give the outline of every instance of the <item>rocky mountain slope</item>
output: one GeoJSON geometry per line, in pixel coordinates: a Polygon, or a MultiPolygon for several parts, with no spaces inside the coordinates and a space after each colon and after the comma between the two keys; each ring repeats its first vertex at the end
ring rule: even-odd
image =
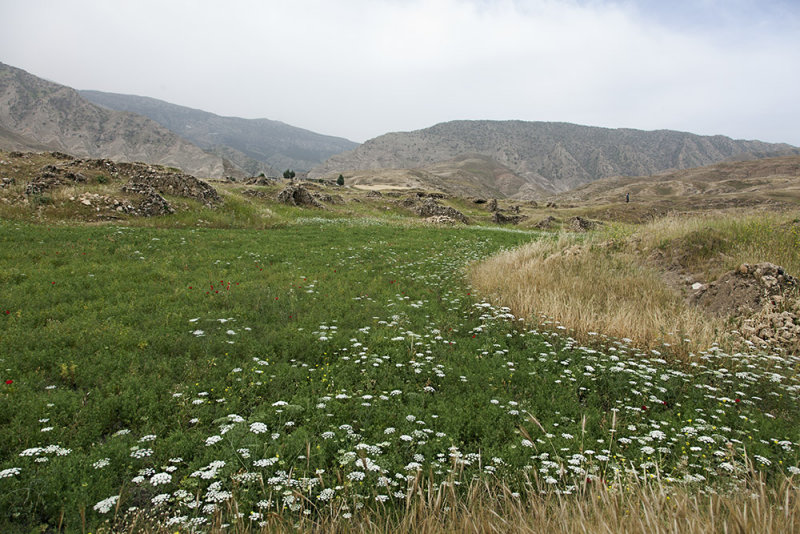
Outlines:
{"type": "MultiPolygon", "coordinates": [[[[495,166],[506,167],[515,178],[506,180],[505,194],[510,197],[522,198],[541,197],[543,192],[562,192],[599,179],[614,176],[634,176],[649,175],[669,169],[682,169],[706,165],[730,159],[750,159],[781,155],[800,154],[800,149],[789,145],[737,140],[722,136],[703,136],[667,130],[651,131],[600,128],[564,123],[509,121],[454,121],[411,132],[390,133],[370,140],[352,151],[334,156],[310,172],[309,177],[332,177],[382,169],[412,169],[440,176],[456,172],[458,166],[445,163],[461,161],[467,155],[478,155],[492,160],[495,166]]],[[[494,180],[491,174],[477,169],[470,172],[473,180],[485,182],[494,180]]]]}
{"type": "Polygon", "coordinates": [[[129,162],[136,161],[166,165],[179,168],[194,175],[205,177],[221,177],[227,175],[245,175],[240,169],[218,155],[208,153],[147,118],[136,114],[109,110],[88,102],[73,89],[41,79],[22,70],[0,63],[0,148],[19,150],[57,150],[81,157],[106,158],[129,162]]]}
{"type": "Polygon", "coordinates": [[[800,203],[800,156],[785,156],[747,161],[725,162],[703,167],[667,172],[641,177],[617,177],[601,179],[555,196],[548,199],[560,204],[597,205],[623,202],[629,193],[631,202],[638,203],[668,202],[676,206],[692,203],[712,203],[714,207],[773,204],[800,203]]]}
{"type": "Polygon", "coordinates": [[[358,144],[343,138],[323,135],[268,119],[246,119],[234,117],[225,117],[199,110],[173,104],[152,98],[95,91],[80,91],[81,95],[91,102],[113,110],[133,112],[148,117],[173,132],[205,149],[229,159],[252,175],[264,172],[273,176],[288,168],[298,171],[308,171],[335,154],[354,149],[358,144]]]}

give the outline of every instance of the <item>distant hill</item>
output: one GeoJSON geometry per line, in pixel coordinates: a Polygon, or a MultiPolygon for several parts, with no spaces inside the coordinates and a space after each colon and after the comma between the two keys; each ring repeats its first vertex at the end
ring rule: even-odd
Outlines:
{"type": "Polygon", "coordinates": [[[644,177],[617,177],[602,179],[554,196],[549,199],[559,204],[602,205],[624,202],[628,193],[632,203],[667,203],[676,207],[687,206],[727,207],[741,205],[783,205],[800,204],[800,156],[785,156],[747,161],[727,162],[684,170],[666,172],[644,177]]]}
{"type": "Polygon", "coordinates": [[[252,175],[262,172],[273,175],[288,169],[305,172],[318,165],[333,155],[355,148],[358,144],[343,138],[323,135],[268,119],[246,119],[234,117],[224,117],[203,111],[173,104],[152,98],[85,90],[79,92],[87,100],[113,110],[133,112],[150,118],[169,130],[207,150],[229,159],[252,175]]]}
{"type": "Polygon", "coordinates": [[[222,157],[206,152],[147,118],[136,114],[109,110],[93,104],[84,99],[74,89],[44,80],[19,69],[0,63],[0,148],[19,150],[57,150],[81,157],[107,158],[122,161],[136,161],[173,166],[200,177],[219,177],[244,173],[222,157]]]}
{"type": "Polygon", "coordinates": [[[503,194],[515,198],[534,198],[571,189],[598,179],[614,176],[635,176],[648,175],[671,169],[682,169],[706,165],[730,159],[751,159],[782,155],[800,154],[800,149],[791,145],[737,140],[722,136],[704,136],[667,130],[651,131],[602,128],[563,123],[509,121],[454,121],[411,132],[389,133],[370,140],[352,151],[334,156],[310,172],[310,178],[334,177],[340,174],[366,176],[371,171],[391,169],[407,169],[442,177],[461,172],[470,174],[469,180],[489,187],[496,181],[497,167],[504,167],[511,174],[503,179],[503,194]],[[478,156],[484,159],[480,166],[466,170],[463,161],[478,156]]]}

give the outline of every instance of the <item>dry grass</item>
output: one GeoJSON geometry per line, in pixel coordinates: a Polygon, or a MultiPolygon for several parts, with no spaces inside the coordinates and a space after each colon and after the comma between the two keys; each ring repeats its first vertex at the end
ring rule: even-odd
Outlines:
{"type": "Polygon", "coordinates": [[[597,333],[633,340],[639,347],[653,348],[668,342],[677,354],[685,355],[716,342],[725,347],[730,342],[725,333],[732,328],[724,318],[710,317],[687,303],[684,295],[670,280],[682,275],[709,282],[742,263],[774,262],[791,273],[800,274],[800,229],[792,215],[771,215],[759,213],[734,216],[729,214],[665,218],[640,227],[609,227],[588,236],[562,233],[553,239],[542,239],[515,250],[503,253],[471,267],[469,274],[472,285],[499,304],[510,307],[517,316],[555,322],[568,328],[576,337],[585,339],[597,333]]]}
{"type": "MultiPolygon", "coordinates": [[[[577,494],[569,495],[534,491],[520,498],[501,483],[493,486],[485,481],[476,481],[459,497],[450,487],[420,488],[417,497],[408,501],[405,508],[366,507],[349,518],[332,503],[317,517],[292,518],[275,514],[265,517],[261,526],[245,517],[226,525],[219,519],[209,530],[213,533],[237,533],[276,532],[432,534],[437,533],[527,533],[574,534],[597,533],[657,534],[732,533],[800,533],[800,492],[789,478],[777,486],[768,486],[752,478],[745,486],[730,494],[702,493],[679,487],[666,486],[657,481],[653,483],[634,482],[623,490],[609,490],[603,485],[583,485],[577,494]]],[[[122,530],[162,534],[175,531],[143,520],[135,520],[122,530]]],[[[226,512],[231,515],[237,512],[234,501],[226,512]]]]}

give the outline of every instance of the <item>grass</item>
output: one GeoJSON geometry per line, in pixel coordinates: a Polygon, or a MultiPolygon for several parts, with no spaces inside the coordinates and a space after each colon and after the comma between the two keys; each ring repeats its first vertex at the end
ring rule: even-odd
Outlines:
{"type": "Polygon", "coordinates": [[[644,348],[662,348],[665,343],[684,356],[717,343],[730,349],[732,341],[727,334],[733,328],[725,318],[710,317],[686,302],[684,294],[665,280],[665,272],[708,283],[744,263],[771,262],[782,266],[790,273],[800,274],[800,233],[794,215],[757,213],[732,216],[728,215],[672,216],[639,226],[611,225],[588,236],[564,233],[530,243],[520,248],[493,257],[472,267],[469,278],[477,288],[513,309],[515,314],[564,325],[585,341],[597,332],[620,338],[628,338],[644,348]]]}
{"type": "Polygon", "coordinates": [[[295,524],[358,529],[400,524],[425,530],[485,520],[512,505],[503,495],[516,492],[523,503],[536,502],[540,487],[547,490],[546,507],[579,506],[587,482],[621,495],[639,479],[660,480],[691,495],[713,492],[736,493],[754,476],[764,477],[772,488],[798,472],[797,358],[763,354],[731,357],[719,351],[703,352],[693,367],[599,334],[591,345],[529,325],[483,299],[464,282],[466,264],[535,239],[531,232],[387,224],[387,220],[318,218],[316,214],[269,230],[34,225],[4,221],[0,227],[0,368],[0,509],[0,531],[9,532],[198,527],[247,522],[247,529],[295,524]]]}

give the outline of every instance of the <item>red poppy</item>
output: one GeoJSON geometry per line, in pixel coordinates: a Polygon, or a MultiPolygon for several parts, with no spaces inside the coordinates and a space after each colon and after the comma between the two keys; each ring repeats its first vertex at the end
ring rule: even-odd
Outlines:
{"type": "Polygon", "coordinates": [[[737,398],[735,399],[735,403],[740,403],[741,401],[741,399],[737,398]]]}
{"type": "Polygon", "coordinates": [[[642,411],[646,411],[647,410],[647,406],[642,405],[644,406],[641,407],[642,411]]]}
{"type": "Polygon", "coordinates": [[[8,379],[4,382],[8,385],[12,384],[13,382],[13,380],[12,379],[8,379]]]}

